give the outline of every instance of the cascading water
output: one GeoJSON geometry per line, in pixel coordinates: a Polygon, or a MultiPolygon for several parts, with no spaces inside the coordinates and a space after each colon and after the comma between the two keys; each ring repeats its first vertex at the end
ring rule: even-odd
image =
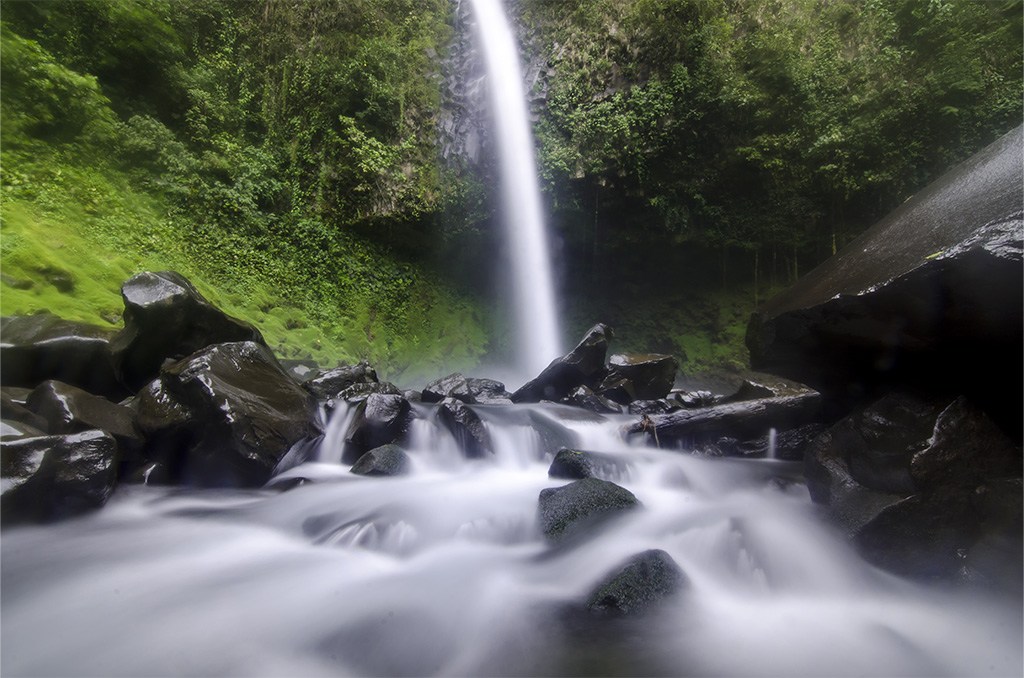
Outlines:
{"type": "MultiPolygon", "coordinates": [[[[495,453],[488,459],[466,460],[449,432],[436,421],[436,405],[417,405],[408,448],[413,468],[405,477],[358,477],[339,464],[341,436],[325,437],[317,458],[279,475],[270,486],[287,487],[298,477],[310,481],[287,490],[203,491],[139,486],[122,487],[101,512],[55,525],[4,530],[2,557],[3,675],[133,676],[138,675],[336,676],[507,675],[1021,675],[1021,600],[934,590],[894,578],[868,566],[818,521],[800,479],[800,465],[779,461],[728,461],[627,444],[616,434],[625,418],[598,416],[560,405],[474,406],[491,433],[495,453]],[[550,546],[536,524],[539,492],[569,482],[547,477],[553,451],[564,444],[600,451],[613,461],[597,473],[635,493],[644,507],[570,547],[550,546]],[[653,548],[667,551],[691,583],[656,614],[624,626],[608,619],[581,629],[565,622],[565,611],[584,600],[595,584],[633,554],[653,548]]],[[[342,422],[350,414],[342,408],[333,417],[342,422]]]]}
{"type": "Polygon", "coordinates": [[[530,128],[518,53],[513,36],[499,0],[472,0],[479,38],[487,66],[488,85],[499,150],[505,225],[512,268],[512,280],[517,334],[516,339],[521,356],[517,367],[527,375],[536,375],[553,359],[559,356],[561,341],[556,305],[550,253],[535,164],[535,149],[530,128]]]}

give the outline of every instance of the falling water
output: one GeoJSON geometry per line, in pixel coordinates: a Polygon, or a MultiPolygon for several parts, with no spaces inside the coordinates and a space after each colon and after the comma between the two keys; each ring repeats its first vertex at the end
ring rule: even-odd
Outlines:
{"type": "Polygon", "coordinates": [[[531,133],[517,47],[499,0],[472,0],[481,43],[485,57],[493,115],[496,125],[503,189],[504,218],[511,261],[517,342],[521,353],[518,368],[528,375],[535,375],[560,353],[561,343],[556,308],[552,269],[535,163],[535,149],[531,133]]]}
{"type": "MultiPolygon", "coordinates": [[[[490,431],[495,453],[487,459],[466,459],[437,416],[436,405],[417,405],[407,450],[413,467],[405,477],[375,478],[353,475],[339,460],[341,436],[326,436],[316,458],[282,473],[263,490],[225,491],[123,485],[101,512],[53,525],[3,530],[1,671],[2,675],[151,676],[784,675],[788,676],[1021,675],[1021,599],[926,588],[885,574],[867,565],[816,517],[794,462],[709,459],[627,443],[617,433],[625,418],[599,416],[564,406],[473,406],[490,431]],[[610,461],[597,474],[635,493],[643,508],[595,530],[591,539],[565,547],[548,545],[537,526],[538,494],[570,481],[547,477],[553,451],[562,444],[599,451],[610,461]],[[680,565],[691,584],[656,614],[626,626],[609,620],[582,629],[565,620],[601,579],[635,553],[662,548],[680,565]]],[[[340,407],[331,423],[344,422],[350,414],[340,407]]]]}

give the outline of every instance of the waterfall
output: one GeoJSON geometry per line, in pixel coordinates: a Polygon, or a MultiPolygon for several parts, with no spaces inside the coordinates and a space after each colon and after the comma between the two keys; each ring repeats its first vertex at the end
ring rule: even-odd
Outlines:
{"type": "Polygon", "coordinates": [[[477,21],[479,39],[485,58],[500,161],[506,237],[511,260],[516,332],[515,340],[520,352],[517,368],[531,376],[537,374],[562,352],[556,308],[552,268],[536,170],[535,149],[531,132],[518,52],[513,35],[499,0],[471,0],[477,21]]]}

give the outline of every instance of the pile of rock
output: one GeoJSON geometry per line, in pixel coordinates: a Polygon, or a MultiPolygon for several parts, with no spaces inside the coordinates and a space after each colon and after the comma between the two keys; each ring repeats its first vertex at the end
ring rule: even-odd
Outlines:
{"type": "Polygon", "coordinates": [[[820,392],[825,415],[833,425],[810,445],[805,456],[805,472],[812,498],[846,532],[865,558],[889,570],[912,577],[979,581],[1020,592],[1024,567],[1021,498],[1021,421],[1024,366],[1024,214],[1020,189],[1024,178],[1024,128],[1018,128],[924,189],[836,255],[754,312],[746,336],[754,367],[808,383],[820,392]]]}

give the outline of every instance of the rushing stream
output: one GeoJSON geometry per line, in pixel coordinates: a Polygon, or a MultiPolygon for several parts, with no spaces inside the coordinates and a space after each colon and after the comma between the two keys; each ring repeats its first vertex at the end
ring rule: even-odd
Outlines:
{"type": "Polygon", "coordinates": [[[344,410],[335,415],[316,459],[282,473],[263,490],[224,492],[123,485],[104,509],[89,516],[49,526],[5,529],[2,547],[2,673],[7,676],[300,675],[903,675],[942,676],[1021,675],[1021,600],[928,589],[871,569],[815,516],[796,465],[778,461],[705,459],[678,452],[626,445],[616,433],[622,422],[555,405],[475,406],[492,435],[496,453],[489,459],[465,460],[452,437],[433,421],[435,406],[419,405],[408,448],[414,467],[407,477],[358,477],[336,461],[344,410]],[[568,483],[547,477],[552,445],[568,443],[615,456],[604,476],[634,492],[644,506],[571,548],[546,544],[536,523],[540,490],[568,483]],[[566,608],[579,604],[598,581],[629,556],[652,547],[666,550],[685,572],[690,586],[653,616],[632,623],[604,620],[582,626],[567,623],[566,608]]]}

